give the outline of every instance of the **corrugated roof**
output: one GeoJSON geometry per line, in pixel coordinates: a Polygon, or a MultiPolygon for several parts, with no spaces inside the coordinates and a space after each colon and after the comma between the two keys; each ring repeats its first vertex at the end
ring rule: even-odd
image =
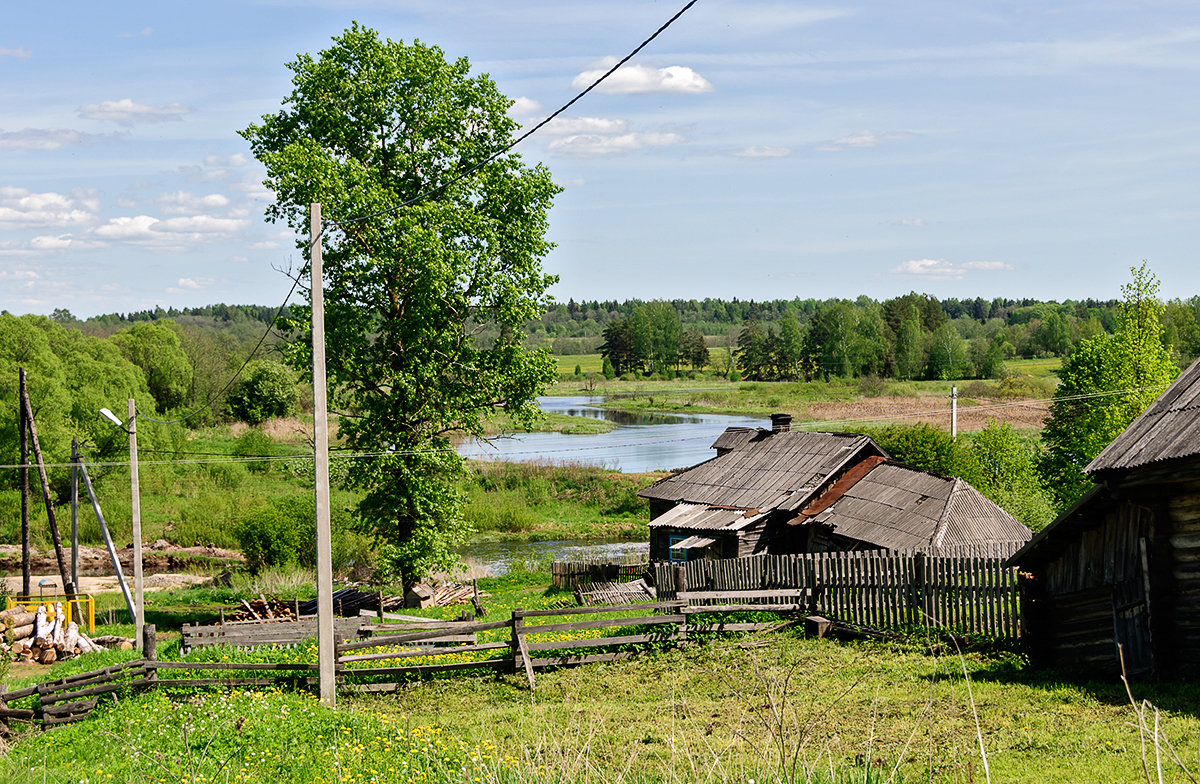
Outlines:
{"type": "Polygon", "coordinates": [[[762,514],[756,510],[734,509],[697,504],[677,504],[660,516],[650,521],[650,528],[666,526],[677,529],[698,530],[721,530],[734,531],[739,530],[761,519],[762,514]]]}
{"type": "Polygon", "coordinates": [[[1128,470],[1163,461],[1200,455],[1200,360],[1196,360],[1187,370],[1086,467],[1085,472],[1092,474],[1108,470],[1128,470]]]}
{"type": "MultiPolygon", "coordinates": [[[[747,448],[749,440],[742,447],[664,479],[639,492],[639,496],[660,500],[765,510],[778,508],[797,509],[833,473],[853,458],[885,453],[868,437],[859,435],[800,431],[762,432],[766,434],[753,440],[753,448],[747,448]]],[[[730,443],[741,443],[741,432],[730,435],[730,443]]]]}
{"type": "Polygon", "coordinates": [[[889,549],[926,551],[942,547],[1001,541],[1026,541],[1033,533],[965,482],[890,462],[875,467],[829,507],[807,521],[830,526],[837,535],[889,549]]]}

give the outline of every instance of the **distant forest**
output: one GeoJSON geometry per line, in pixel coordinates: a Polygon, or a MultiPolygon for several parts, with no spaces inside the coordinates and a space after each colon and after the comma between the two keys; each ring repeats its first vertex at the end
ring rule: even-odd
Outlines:
{"type": "MultiPolygon", "coordinates": [[[[648,375],[670,376],[685,372],[706,372],[753,380],[810,380],[815,378],[875,376],[909,379],[995,378],[1003,374],[1003,362],[1010,358],[1066,357],[1083,338],[1116,329],[1123,304],[1118,300],[1043,301],[1034,299],[944,299],[914,292],[881,302],[862,295],[854,300],[781,299],[762,301],[732,299],[592,301],[557,303],[525,327],[531,342],[560,355],[603,354],[605,376],[648,375]]],[[[193,364],[210,364],[211,370],[234,363],[256,343],[278,309],[268,306],[215,304],[196,308],[170,308],[106,314],[78,321],[67,310],[55,310],[50,319],[90,336],[107,337],[138,322],[172,321],[193,364]]],[[[1166,302],[1163,341],[1182,362],[1200,355],[1200,296],[1166,302]]],[[[488,324],[473,325],[483,341],[490,339],[488,324]]],[[[272,334],[267,350],[279,339],[272,334]]]]}

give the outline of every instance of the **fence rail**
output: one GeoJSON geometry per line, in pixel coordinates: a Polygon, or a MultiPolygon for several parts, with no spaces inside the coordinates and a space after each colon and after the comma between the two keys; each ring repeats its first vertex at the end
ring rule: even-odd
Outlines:
{"type": "Polygon", "coordinates": [[[930,624],[959,633],[980,633],[1013,640],[1019,635],[1017,570],[1004,566],[1002,557],[946,557],[917,554],[830,553],[757,557],[656,565],[655,576],[659,599],[682,597],[694,604],[708,605],[729,602],[716,593],[737,593],[746,599],[742,604],[779,604],[770,598],[755,596],[757,592],[791,590],[804,610],[851,623],[887,628],[930,624]]]}

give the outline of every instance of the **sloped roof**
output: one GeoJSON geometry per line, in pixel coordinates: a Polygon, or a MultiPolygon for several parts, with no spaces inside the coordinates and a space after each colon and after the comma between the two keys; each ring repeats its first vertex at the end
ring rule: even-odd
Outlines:
{"type": "Polygon", "coordinates": [[[947,547],[996,542],[1027,541],[1032,532],[962,479],[942,476],[889,461],[878,465],[842,493],[837,499],[813,516],[801,516],[790,524],[816,523],[830,526],[837,535],[888,549],[926,551],[947,547]]]}
{"type": "Polygon", "coordinates": [[[650,528],[666,526],[676,529],[697,530],[720,530],[733,531],[740,530],[758,521],[764,514],[753,510],[733,509],[697,504],[682,503],[677,505],[658,517],[650,521],[650,528]]]}
{"type": "Polygon", "coordinates": [[[741,447],[662,480],[640,491],[639,495],[650,499],[750,509],[798,509],[831,475],[854,458],[885,454],[870,438],[861,435],[799,431],[754,431],[754,436],[743,436],[745,429],[739,429],[726,443],[739,443],[741,447]]]}
{"type": "Polygon", "coordinates": [[[1009,558],[1005,565],[1029,568],[1051,561],[1064,551],[1071,542],[1076,541],[1081,532],[1091,529],[1103,522],[1104,512],[1114,504],[1108,488],[1103,485],[1095,485],[1046,527],[1037,533],[1019,550],[1009,558]]]}
{"type": "Polygon", "coordinates": [[[1200,455],[1200,358],[1186,370],[1137,418],[1084,469],[1086,473],[1093,474],[1109,470],[1128,470],[1163,461],[1200,455]]]}

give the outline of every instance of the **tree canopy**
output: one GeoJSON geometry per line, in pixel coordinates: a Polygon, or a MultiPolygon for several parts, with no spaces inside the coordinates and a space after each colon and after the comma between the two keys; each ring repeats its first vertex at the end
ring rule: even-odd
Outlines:
{"type": "Polygon", "coordinates": [[[1047,450],[1040,463],[1045,485],[1051,489],[1060,510],[1083,494],[1092,484],[1082,469],[1160,394],[1178,373],[1178,367],[1163,344],[1161,319],[1166,308],[1158,298],[1158,281],[1145,263],[1131,269],[1132,281],[1122,288],[1124,302],[1120,324],[1114,334],[1100,333],[1081,342],[1059,370],[1060,380],[1042,436],[1047,450]]]}
{"type": "MultiPolygon", "coordinates": [[[[515,153],[491,157],[509,144],[518,125],[506,113],[511,103],[486,75],[471,75],[468,60],[447,61],[440,48],[381,39],[376,31],[354,24],[316,57],[301,54],[290,66],[293,88],[282,109],[241,132],[267,170],[265,184],[277,194],[266,215],[305,234],[309,202],[325,204],[324,251],[327,362],[332,401],[342,414],[338,431],[348,447],[373,456],[359,459],[350,476],[367,492],[358,512],[365,525],[392,548],[390,554],[405,581],[419,579],[426,570],[448,566],[465,531],[454,481],[463,467],[448,438],[453,433],[479,435],[487,413],[500,406],[520,421],[536,415],[535,395],[556,375],[548,352],[524,347],[522,325],[544,313],[553,278],[542,271],[541,260],[553,246],[545,238],[548,211],[557,188],[545,166],[526,166],[515,153]],[[479,338],[482,326],[491,327],[487,340],[479,338]]],[[[288,356],[297,366],[310,367],[309,307],[296,307],[290,324],[298,336],[288,356]]]]}

